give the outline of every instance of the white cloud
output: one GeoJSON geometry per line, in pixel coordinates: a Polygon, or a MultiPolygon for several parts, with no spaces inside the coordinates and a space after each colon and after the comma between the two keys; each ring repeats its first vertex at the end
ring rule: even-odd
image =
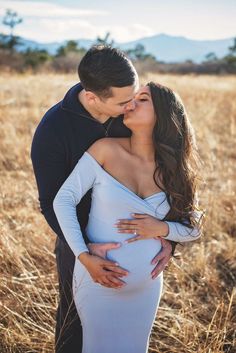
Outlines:
{"type": "Polygon", "coordinates": [[[71,18],[80,17],[105,16],[109,14],[107,11],[95,10],[97,9],[91,10],[81,9],[77,7],[68,7],[53,3],[50,3],[39,1],[34,2],[30,1],[24,1],[10,0],[6,1],[0,0],[0,16],[4,16],[6,9],[11,9],[18,12],[19,16],[23,16],[24,18],[29,17],[40,18],[44,17],[45,18],[65,18],[69,17],[71,18]]]}
{"type": "MultiPolygon", "coordinates": [[[[106,25],[103,20],[99,24],[94,21],[92,15],[97,14],[96,10],[80,10],[77,8],[68,8],[50,3],[11,0],[7,2],[7,7],[5,1],[0,0],[0,7],[4,2],[5,8],[11,8],[17,11],[19,16],[23,15],[23,22],[15,28],[15,34],[23,37],[41,42],[48,42],[82,38],[89,39],[94,39],[98,36],[105,36],[106,32],[111,32],[111,38],[118,42],[123,42],[133,40],[150,35],[154,34],[152,30],[148,27],[137,23],[125,26],[123,25],[106,25]]],[[[7,33],[7,28],[0,24],[0,31],[7,33]]],[[[5,9],[1,9],[0,15],[5,13],[5,9]]],[[[106,14],[102,11],[97,13],[104,16],[106,14]]]]}
{"type": "MultiPolygon", "coordinates": [[[[107,30],[91,23],[91,19],[95,17],[105,16],[109,14],[107,11],[78,9],[78,7],[68,7],[57,4],[38,1],[33,2],[29,1],[22,1],[12,0],[6,1],[0,0],[0,16],[4,16],[7,8],[11,9],[17,12],[19,17],[23,17],[23,22],[15,28],[15,34],[30,39],[42,42],[60,41],[67,39],[89,38],[93,39],[97,37],[97,35],[103,35],[107,30]]],[[[0,31],[6,33],[8,32],[6,26],[0,25],[0,31]]]]}
{"type": "Polygon", "coordinates": [[[36,21],[32,19],[28,19],[27,24],[17,27],[16,34],[26,38],[42,42],[61,41],[67,39],[77,39],[81,38],[90,39],[88,38],[94,39],[98,34],[98,29],[89,22],[85,20],[77,19],[56,19],[52,21],[48,19],[43,18],[36,21]]]}
{"type": "Polygon", "coordinates": [[[146,27],[137,24],[124,27],[125,26],[112,26],[94,25],[88,21],[83,19],[56,19],[52,21],[51,20],[42,18],[36,21],[32,19],[28,19],[24,26],[20,24],[16,29],[16,34],[26,38],[43,42],[61,41],[67,39],[94,39],[98,36],[105,36],[106,32],[111,32],[111,38],[118,42],[124,42],[133,40],[153,34],[152,30],[146,27]]]}
{"type": "Polygon", "coordinates": [[[109,32],[111,33],[111,37],[114,37],[116,41],[121,42],[125,42],[134,40],[153,35],[156,33],[150,27],[139,24],[131,24],[133,25],[121,26],[118,25],[114,26],[109,26],[109,32]]]}

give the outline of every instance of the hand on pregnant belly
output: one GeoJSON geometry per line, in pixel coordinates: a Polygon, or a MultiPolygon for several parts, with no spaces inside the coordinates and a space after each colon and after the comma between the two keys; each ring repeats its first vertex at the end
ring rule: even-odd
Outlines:
{"type": "Polygon", "coordinates": [[[129,273],[123,269],[115,262],[107,259],[103,259],[99,256],[91,255],[87,252],[82,252],[79,256],[78,260],[82,263],[89,273],[94,282],[100,284],[104,286],[118,288],[126,284],[119,278],[125,276],[129,273]]]}
{"type": "Polygon", "coordinates": [[[127,234],[132,234],[136,235],[125,241],[128,243],[133,242],[138,240],[147,239],[158,237],[165,237],[168,233],[169,229],[167,223],[159,220],[158,219],[147,214],[138,214],[136,213],[132,215],[134,219],[119,219],[115,224],[118,230],[118,233],[127,234]]]}
{"type": "Polygon", "coordinates": [[[153,258],[161,251],[162,247],[161,241],[156,239],[145,239],[147,240],[138,241],[130,243],[123,244],[120,248],[113,250],[107,251],[107,258],[111,260],[119,263],[122,267],[129,271],[129,273],[125,279],[128,288],[135,288],[146,285],[152,281],[152,276],[151,274],[155,267],[152,263],[153,258]]]}
{"type": "Polygon", "coordinates": [[[107,251],[114,249],[116,249],[120,247],[122,245],[119,243],[111,242],[113,243],[91,243],[87,244],[88,249],[89,247],[89,252],[93,255],[95,255],[103,258],[106,259],[107,255],[107,251]]]}

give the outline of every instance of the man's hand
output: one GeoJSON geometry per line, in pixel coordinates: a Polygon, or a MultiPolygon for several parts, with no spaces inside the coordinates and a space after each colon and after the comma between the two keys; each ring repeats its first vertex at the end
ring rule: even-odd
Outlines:
{"type": "MultiPolygon", "coordinates": [[[[113,249],[119,247],[116,245],[115,247],[113,243],[108,243],[106,244],[92,244],[92,251],[96,250],[96,253],[99,253],[103,256],[92,255],[86,252],[82,253],[78,258],[81,262],[86,268],[95,282],[107,287],[112,288],[122,288],[126,283],[119,278],[128,275],[128,271],[121,268],[118,264],[113,261],[107,260],[109,259],[102,258],[106,253],[107,250],[113,249]]],[[[91,243],[89,247],[91,249],[91,243]]]]}
{"type": "Polygon", "coordinates": [[[134,219],[120,219],[115,225],[118,229],[118,233],[131,234],[135,234],[135,236],[125,241],[128,243],[135,241],[144,239],[148,239],[156,237],[164,237],[168,234],[169,230],[168,223],[161,221],[156,218],[146,214],[138,214],[136,213],[132,215],[134,219]]]}
{"type": "Polygon", "coordinates": [[[107,258],[107,251],[114,249],[116,249],[120,247],[121,245],[121,243],[88,243],[87,246],[89,250],[90,254],[95,255],[101,257],[105,259],[107,258]]]}
{"type": "Polygon", "coordinates": [[[157,263],[157,264],[151,273],[152,279],[154,279],[164,270],[167,265],[169,261],[172,256],[172,246],[170,242],[169,241],[162,238],[157,238],[161,241],[162,245],[162,249],[153,259],[151,263],[153,265],[157,263]]]}

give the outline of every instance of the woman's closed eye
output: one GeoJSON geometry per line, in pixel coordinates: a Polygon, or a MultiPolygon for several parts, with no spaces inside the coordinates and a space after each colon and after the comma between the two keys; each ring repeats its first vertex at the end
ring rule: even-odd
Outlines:
{"type": "Polygon", "coordinates": [[[148,101],[150,99],[148,95],[145,93],[141,93],[143,94],[137,95],[136,100],[139,101],[148,101]]]}
{"type": "Polygon", "coordinates": [[[134,99],[137,101],[147,101],[148,99],[148,97],[146,97],[143,95],[139,96],[138,96],[134,99]]]}
{"type": "Polygon", "coordinates": [[[148,101],[148,99],[144,98],[139,98],[137,99],[136,100],[136,101],[143,102],[148,101]]]}

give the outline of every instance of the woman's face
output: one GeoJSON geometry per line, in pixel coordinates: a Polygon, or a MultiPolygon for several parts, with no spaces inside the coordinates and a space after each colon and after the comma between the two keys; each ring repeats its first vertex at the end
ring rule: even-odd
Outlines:
{"type": "Polygon", "coordinates": [[[151,89],[147,86],[143,86],[145,87],[141,87],[135,96],[134,101],[134,109],[132,110],[125,111],[124,116],[124,123],[129,129],[134,130],[146,128],[150,128],[151,130],[152,131],[156,121],[156,117],[153,105],[150,90],[151,89]]]}

